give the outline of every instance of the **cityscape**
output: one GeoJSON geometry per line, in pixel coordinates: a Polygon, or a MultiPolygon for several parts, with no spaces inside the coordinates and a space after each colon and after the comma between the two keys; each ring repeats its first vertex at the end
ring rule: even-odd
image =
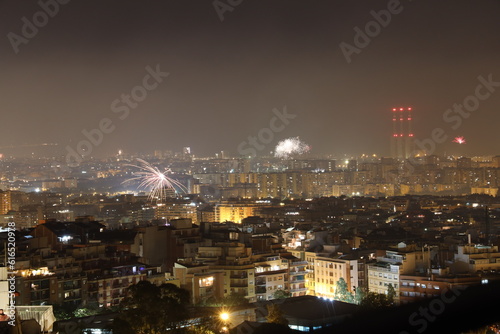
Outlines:
{"type": "Polygon", "coordinates": [[[272,0],[265,4],[240,0],[220,0],[191,3],[175,0],[145,4],[127,0],[80,3],[66,0],[8,1],[0,2],[4,48],[0,50],[3,98],[0,119],[0,263],[0,333],[116,334],[402,333],[500,334],[500,188],[499,105],[498,40],[500,4],[493,0],[476,3],[464,0],[435,2],[403,0],[309,2],[272,0]]]}

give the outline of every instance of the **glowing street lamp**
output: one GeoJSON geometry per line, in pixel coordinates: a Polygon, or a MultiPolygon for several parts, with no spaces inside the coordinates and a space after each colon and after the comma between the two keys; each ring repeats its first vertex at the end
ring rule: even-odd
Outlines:
{"type": "Polygon", "coordinates": [[[229,319],[229,314],[226,312],[222,312],[220,315],[220,319],[225,322],[227,322],[229,319]]]}
{"type": "Polygon", "coordinates": [[[230,316],[228,312],[222,311],[219,315],[219,317],[221,321],[222,329],[221,327],[222,333],[227,333],[229,330],[229,322],[230,316]]]}

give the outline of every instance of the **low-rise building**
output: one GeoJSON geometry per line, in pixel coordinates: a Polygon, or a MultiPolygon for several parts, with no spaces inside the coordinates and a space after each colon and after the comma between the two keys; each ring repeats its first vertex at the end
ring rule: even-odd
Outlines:
{"type": "Polygon", "coordinates": [[[287,261],[283,261],[277,253],[272,255],[262,256],[260,259],[261,261],[255,263],[255,279],[256,297],[257,301],[271,300],[276,298],[276,292],[281,290],[284,291],[288,291],[290,286],[289,284],[288,263],[287,261]]]}
{"type": "Polygon", "coordinates": [[[349,291],[353,293],[358,286],[358,261],[355,259],[345,259],[329,257],[323,257],[319,256],[315,258],[314,272],[315,280],[315,290],[316,296],[331,298],[335,295],[337,283],[341,277],[344,279],[347,285],[349,291]]]}
{"type": "Polygon", "coordinates": [[[497,246],[472,244],[458,246],[454,258],[453,268],[456,273],[465,271],[470,273],[495,272],[500,273],[500,253],[497,246]]]}
{"type": "Polygon", "coordinates": [[[220,301],[224,296],[224,285],[225,281],[224,276],[225,275],[224,271],[218,271],[210,270],[208,265],[197,264],[186,262],[178,262],[174,264],[173,275],[174,278],[179,281],[180,287],[189,291],[192,304],[196,304],[214,301],[220,301]]]}

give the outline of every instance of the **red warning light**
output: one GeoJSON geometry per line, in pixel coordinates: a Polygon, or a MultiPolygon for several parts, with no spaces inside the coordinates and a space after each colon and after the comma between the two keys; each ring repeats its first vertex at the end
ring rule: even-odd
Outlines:
{"type": "Polygon", "coordinates": [[[392,111],[396,111],[398,109],[394,108],[393,107],[392,111]]]}
{"type": "Polygon", "coordinates": [[[409,109],[408,107],[408,111],[411,111],[412,110],[411,106],[409,109]]]}
{"type": "Polygon", "coordinates": [[[411,137],[415,136],[412,134],[407,135],[410,137],[411,137]]]}
{"type": "Polygon", "coordinates": [[[403,111],[405,109],[401,108],[400,107],[400,111],[403,111]]]}

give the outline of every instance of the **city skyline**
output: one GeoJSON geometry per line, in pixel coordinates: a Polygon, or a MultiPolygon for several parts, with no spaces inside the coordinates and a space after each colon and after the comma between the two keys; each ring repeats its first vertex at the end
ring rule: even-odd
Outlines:
{"type": "Polygon", "coordinates": [[[414,333],[500,333],[500,313],[495,303],[500,299],[500,121],[500,38],[500,0],[360,0],[310,1],[288,0],[170,0],[158,1],[116,0],[0,0],[0,111],[0,235],[4,241],[0,253],[0,331],[31,331],[104,334],[163,333],[414,333]]]}
{"type": "Polygon", "coordinates": [[[391,156],[387,135],[391,132],[390,107],[411,105],[415,108],[414,133],[417,140],[430,140],[435,129],[442,129],[447,139],[435,146],[435,154],[478,155],[496,155],[499,135],[495,127],[500,117],[494,112],[500,98],[497,90],[500,74],[495,73],[499,48],[496,35],[500,24],[496,18],[500,6],[497,1],[485,1],[480,4],[462,1],[432,3],[428,1],[349,1],[303,6],[302,2],[277,1],[260,4],[245,2],[225,12],[216,9],[210,0],[195,5],[174,1],[138,6],[133,1],[84,2],[70,2],[45,10],[35,1],[22,2],[4,1],[0,5],[4,47],[0,51],[3,76],[0,83],[4,96],[0,136],[0,147],[15,146],[16,150],[0,150],[4,155],[20,153],[26,144],[56,143],[62,155],[68,145],[75,149],[89,131],[100,128],[102,119],[111,119],[99,144],[92,147],[92,156],[109,156],[121,149],[132,152],[160,149],[178,150],[189,145],[197,156],[208,156],[222,150],[233,156],[239,155],[238,145],[268,127],[276,109],[295,115],[257,155],[268,155],[279,141],[291,137],[299,137],[310,145],[312,155],[373,154],[391,156]],[[122,98],[133,92],[147,94],[134,108],[122,98]],[[32,37],[26,37],[25,24],[35,18],[42,20],[32,37]],[[38,12],[48,10],[53,12],[45,24],[38,12]],[[453,137],[467,137],[467,145],[453,144],[453,137]],[[460,103],[468,108],[457,109],[460,103]]]}

